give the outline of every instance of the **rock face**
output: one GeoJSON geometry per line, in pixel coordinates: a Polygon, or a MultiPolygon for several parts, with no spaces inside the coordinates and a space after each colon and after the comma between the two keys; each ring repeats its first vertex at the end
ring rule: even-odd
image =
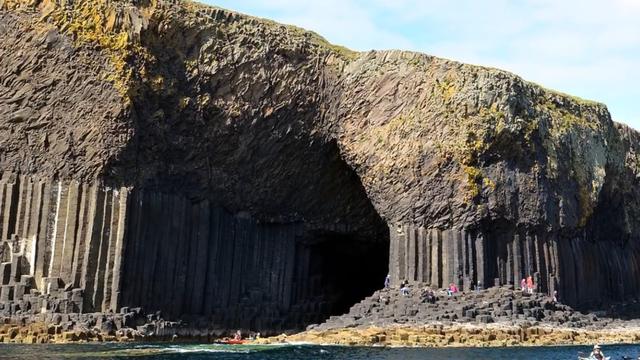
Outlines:
{"type": "Polygon", "coordinates": [[[329,44],[314,33],[216,8],[180,1],[114,1],[0,0],[0,226],[1,312],[15,313],[117,311],[122,305],[163,311],[167,317],[191,319],[205,327],[245,327],[263,331],[299,328],[340,313],[381,286],[384,275],[442,286],[454,281],[462,287],[508,285],[531,273],[542,292],[558,290],[562,301],[580,307],[638,297],[640,290],[638,162],[639,133],[613,122],[604,106],[552,92],[503,71],[466,65],[421,54],[400,51],[357,53],[329,44]]]}
{"type": "Polygon", "coordinates": [[[558,289],[564,301],[578,305],[596,304],[604,298],[619,299],[636,296],[638,263],[637,223],[636,132],[612,122],[605,107],[551,92],[500,71],[475,67],[404,53],[370,53],[350,64],[342,81],[342,96],[335,109],[343,123],[339,136],[346,159],[359,175],[376,208],[390,226],[390,269],[392,278],[423,281],[443,288],[453,281],[468,289],[479,281],[484,287],[499,284],[516,284],[528,274],[534,275],[543,292],[558,289]],[[364,99],[355,94],[372,93],[364,99]],[[594,286],[607,291],[593,291],[594,286]]]}
{"type": "Polygon", "coordinates": [[[306,331],[291,336],[281,335],[260,341],[264,343],[307,343],[370,346],[459,346],[468,347],[616,343],[631,343],[640,338],[637,303],[631,303],[595,313],[579,312],[566,305],[555,302],[551,297],[538,293],[530,294],[509,286],[449,295],[444,290],[433,293],[431,297],[426,296],[428,288],[409,285],[406,293],[402,294],[396,289],[385,288],[356,304],[344,315],[331,317],[322,324],[309,326],[306,331]]]}
{"type": "Polygon", "coordinates": [[[310,325],[306,330],[323,331],[338,329],[371,327],[388,328],[397,325],[415,327],[438,324],[443,325],[485,324],[494,323],[510,326],[514,325],[524,327],[534,325],[541,325],[558,328],[594,330],[627,327],[637,328],[638,321],[623,321],[619,319],[637,316],[638,308],[636,304],[627,304],[595,313],[579,312],[567,305],[555,302],[548,295],[537,293],[531,294],[507,287],[493,287],[485,290],[454,294],[450,296],[444,291],[435,292],[433,298],[429,299],[423,292],[424,288],[416,286],[408,286],[408,295],[403,295],[396,289],[382,289],[356,304],[344,315],[331,317],[324,323],[317,325],[310,325]]]}

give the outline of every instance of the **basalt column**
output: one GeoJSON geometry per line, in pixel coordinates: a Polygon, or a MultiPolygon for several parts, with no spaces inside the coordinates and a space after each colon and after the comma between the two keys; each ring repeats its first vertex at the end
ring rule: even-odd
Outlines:
{"type": "Polygon", "coordinates": [[[622,242],[606,241],[595,242],[581,237],[558,239],[556,249],[558,256],[561,261],[556,263],[559,271],[558,287],[559,295],[563,301],[591,306],[600,305],[603,293],[607,298],[620,300],[640,297],[640,292],[638,288],[638,276],[640,276],[640,248],[637,241],[622,242]]]}
{"type": "Polygon", "coordinates": [[[586,306],[597,305],[602,297],[591,290],[595,287],[605,293],[607,298],[616,299],[632,298],[639,295],[635,286],[624,286],[635,284],[640,273],[640,250],[635,242],[618,242],[594,241],[584,237],[569,238],[553,234],[497,226],[484,232],[450,229],[446,230],[432,229],[405,224],[398,226],[390,231],[391,248],[390,255],[390,271],[394,282],[404,279],[422,282],[441,288],[453,283],[467,290],[476,286],[513,285],[519,288],[520,280],[531,275],[534,279],[537,291],[551,293],[556,289],[560,298],[567,303],[586,306]]]}
{"type": "Polygon", "coordinates": [[[391,231],[391,249],[390,262],[392,278],[396,282],[403,279],[428,283],[436,287],[447,287],[451,282],[467,290],[474,289],[479,285],[483,287],[498,285],[515,284],[519,286],[520,280],[530,275],[535,278],[539,291],[551,291],[557,279],[557,253],[555,240],[539,234],[505,230],[481,232],[474,230],[449,229],[445,230],[424,228],[411,225],[402,225],[391,231]]]}
{"type": "Polygon", "coordinates": [[[343,311],[375,290],[367,287],[364,292],[358,292],[364,286],[354,286],[353,277],[360,277],[358,270],[370,276],[380,288],[386,271],[386,242],[380,241],[375,245],[353,239],[343,227],[334,227],[321,230],[309,228],[302,222],[280,223],[260,223],[245,213],[233,214],[209,199],[191,199],[184,195],[142,190],[135,190],[131,193],[127,220],[126,245],[122,278],[123,289],[122,304],[126,306],[143,306],[149,310],[161,310],[167,318],[197,319],[200,324],[209,328],[248,328],[265,332],[302,328],[311,323],[321,321],[339,309],[343,311]],[[368,264],[380,270],[374,278],[366,265],[358,267],[355,258],[363,255],[378,260],[383,253],[380,261],[368,264]]]}
{"type": "Polygon", "coordinates": [[[394,283],[403,280],[425,282],[437,287],[447,287],[451,282],[468,289],[478,282],[482,284],[488,284],[490,279],[487,275],[485,258],[487,249],[483,236],[472,231],[458,230],[447,230],[429,229],[408,224],[398,226],[390,231],[390,274],[394,283]]]}
{"type": "Polygon", "coordinates": [[[124,222],[128,193],[126,188],[113,189],[97,183],[87,184],[72,181],[38,178],[10,173],[5,173],[0,182],[0,246],[1,302],[6,309],[13,305],[12,311],[36,309],[68,312],[91,311],[105,311],[119,308],[118,300],[120,289],[119,259],[123,257],[124,222]]]}

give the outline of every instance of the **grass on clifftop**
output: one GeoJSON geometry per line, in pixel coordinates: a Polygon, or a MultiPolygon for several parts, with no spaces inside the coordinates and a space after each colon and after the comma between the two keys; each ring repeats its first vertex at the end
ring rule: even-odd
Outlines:
{"type": "Polygon", "coordinates": [[[320,48],[324,48],[340,56],[345,60],[353,60],[358,56],[358,52],[352,50],[340,45],[333,44],[317,33],[294,25],[285,24],[279,23],[273,20],[245,14],[215,6],[200,3],[196,1],[185,1],[194,10],[200,9],[198,10],[214,9],[226,12],[232,14],[239,14],[246,20],[256,20],[263,24],[280,29],[281,28],[286,29],[288,33],[295,37],[307,39],[312,44],[320,48]]]}

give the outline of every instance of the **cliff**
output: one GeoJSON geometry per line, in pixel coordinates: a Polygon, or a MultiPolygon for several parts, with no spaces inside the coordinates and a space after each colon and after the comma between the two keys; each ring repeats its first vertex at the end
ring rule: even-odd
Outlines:
{"type": "Polygon", "coordinates": [[[541,291],[558,290],[563,301],[576,306],[594,306],[639,296],[639,275],[638,132],[613,122],[605,106],[547,90],[504,71],[473,66],[416,53],[396,51],[358,53],[330,44],[314,33],[225,10],[185,1],[151,0],[0,0],[0,234],[1,311],[12,313],[117,311],[124,306],[139,306],[207,326],[274,330],[298,328],[344,311],[379,287],[388,270],[394,282],[404,278],[442,286],[454,281],[464,287],[514,284],[527,274],[535,275],[541,291]]]}

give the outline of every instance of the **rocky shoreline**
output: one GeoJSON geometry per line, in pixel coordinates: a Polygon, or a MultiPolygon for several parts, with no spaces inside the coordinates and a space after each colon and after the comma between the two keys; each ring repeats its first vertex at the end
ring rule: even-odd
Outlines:
{"type": "Polygon", "coordinates": [[[603,344],[617,344],[638,343],[640,339],[640,326],[615,328],[603,330],[590,330],[570,328],[558,328],[546,325],[528,326],[523,324],[517,325],[506,323],[496,323],[484,326],[473,324],[430,324],[420,327],[398,325],[384,328],[377,327],[342,328],[326,330],[312,330],[290,336],[284,335],[265,339],[257,340],[257,343],[264,344],[304,343],[322,345],[415,347],[490,347],[523,346],[584,345],[603,344]]]}
{"type": "Polygon", "coordinates": [[[527,294],[509,287],[497,287],[481,291],[456,294],[450,297],[440,291],[435,302],[430,302],[423,295],[424,286],[413,284],[405,297],[396,289],[381,290],[352,307],[348,314],[331,318],[323,324],[310,326],[305,332],[292,335],[284,335],[258,340],[265,344],[288,343],[302,343],[365,346],[423,346],[427,347],[458,346],[484,347],[491,346],[533,346],[608,343],[637,343],[640,339],[640,321],[636,320],[637,303],[626,303],[611,307],[605,311],[590,311],[581,312],[562,304],[543,294],[527,294]]]}
{"type": "Polygon", "coordinates": [[[164,321],[159,313],[147,314],[140,308],[123,308],[120,313],[52,313],[4,316],[0,316],[0,343],[24,343],[28,344],[45,343],[100,342],[160,341],[172,339],[182,326],[181,322],[164,321]]]}
{"type": "MultiPolygon", "coordinates": [[[[640,322],[637,318],[638,303],[620,304],[598,312],[581,312],[558,302],[543,294],[527,294],[509,287],[498,287],[476,292],[466,292],[449,296],[443,292],[437,293],[434,302],[425,297],[424,284],[409,285],[409,295],[403,295],[396,289],[383,289],[353,306],[347,314],[331,317],[325,323],[309,326],[305,332],[284,334],[255,340],[252,344],[304,343],[329,345],[366,346],[481,347],[504,346],[536,346],[580,344],[635,343],[640,342],[640,322]]],[[[0,343],[139,342],[159,342],[164,341],[209,343],[234,331],[215,329],[197,320],[175,322],[162,319],[162,313],[145,313],[142,308],[122,308],[119,313],[62,314],[54,313],[4,316],[0,318],[0,343]]]]}

